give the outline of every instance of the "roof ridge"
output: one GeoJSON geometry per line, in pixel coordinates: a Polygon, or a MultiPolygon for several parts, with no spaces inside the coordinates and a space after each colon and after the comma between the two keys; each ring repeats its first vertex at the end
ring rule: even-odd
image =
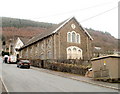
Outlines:
{"type": "Polygon", "coordinates": [[[52,32],[55,33],[68,22],[73,18],[75,17],[71,17],[66,20],[60,23],[63,23],[57,28],[52,32]]]}

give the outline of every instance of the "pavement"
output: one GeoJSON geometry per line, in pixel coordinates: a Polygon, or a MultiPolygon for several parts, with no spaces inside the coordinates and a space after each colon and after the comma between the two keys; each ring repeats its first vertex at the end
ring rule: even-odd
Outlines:
{"type": "Polygon", "coordinates": [[[5,92],[7,92],[5,86],[0,78],[0,93],[5,92]]]}
{"type": "MultiPolygon", "coordinates": [[[[2,65],[0,65],[0,93],[5,92],[6,92],[6,89],[2,79],[2,65]]],[[[0,55],[0,63],[2,63],[1,60],[2,62],[2,57],[0,55]]]]}
{"type": "Polygon", "coordinates": [[[50,74],[51,74],[63,77],[75,80],[83,82],[90,84],[91,84],[99,86],[108,88],[116,90],[120,90],[120,82],[119,84],[117,83],[110,83],[106,82],[98,81],[93,80],[93,78],[89,78],[89,77],[82,76],[75,74],[68,73],[62,72],[51,70],[39,68],[31,66],[32,69],[41,71],[46,72],[50,74]]]}
{"type": "Polygon", "coordinates": [[[0,79],[0,93],[2,93],[2,83],[0,79]]]}

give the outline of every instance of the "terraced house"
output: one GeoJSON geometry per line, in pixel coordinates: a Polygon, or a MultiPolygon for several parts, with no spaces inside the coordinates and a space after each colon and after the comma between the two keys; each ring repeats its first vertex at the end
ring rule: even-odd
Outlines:
{"type": "Polygon", "coordinates": [[[21,58],[32,59],[39,59],[44,60],[49,59],[60,60],[75,59],[79,59],[88,60],[90,59],[92,55],[91,48],[91,42],[93,39],[90,35],[79,23],[76,19],[75,16],[64,21],[57,25],[54,25],[54,26],[43,33],[36,36],[31,39],[19,50],[20,52],[20,56],[21,58]]]}

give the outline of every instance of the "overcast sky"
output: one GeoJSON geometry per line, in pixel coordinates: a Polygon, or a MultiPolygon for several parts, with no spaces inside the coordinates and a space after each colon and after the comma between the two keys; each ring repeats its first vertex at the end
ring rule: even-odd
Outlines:
{"type": "Polygon", "coordinates": [[[5,17],[19,18],[24,19],[28,19],[36,21],[44,22],[57,23],[61,22],[73,16],[78,20],[83,27],[92,28],[96,30],[105,31],[109,32],[112,35],[117,38],[118,36],[118,10],[117,5],[118,7],[118,1],[120,1],[120,0],[0,0],[0,16],[5,17]]]}

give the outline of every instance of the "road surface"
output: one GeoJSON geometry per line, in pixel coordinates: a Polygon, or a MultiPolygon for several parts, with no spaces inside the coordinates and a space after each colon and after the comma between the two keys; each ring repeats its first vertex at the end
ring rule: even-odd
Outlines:
{"type": "Polygon", "coordinates": [[[2,64],[0,60],[0,65],[2,69],[2,77],[4,82],[6,86],[8,91],[11,92],[117,92],[119,91],[115,90],[98,86],[82,82],[66,78],[54,75],[44,72],[36,70],[30,69],[21,69],[16,67],[16,64],[2,64]]]}

